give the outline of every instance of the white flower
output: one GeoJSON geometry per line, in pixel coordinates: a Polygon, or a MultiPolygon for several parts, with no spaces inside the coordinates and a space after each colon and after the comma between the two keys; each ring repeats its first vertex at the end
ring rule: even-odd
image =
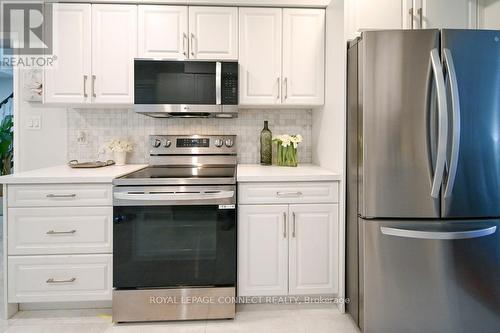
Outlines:
{"type": "Polygon", "coordinates": [[[133,149],[133,144],[127,140],[123,139],[112,139],[108,144],[108,149],[113,152],[131,152],[133,149]]]}
{"type": "Polygon", "coordinates": [[[291,145],[295,148],[297,148],[298,144],[302,142],[303,141],[303,137],[299,134],[300,135],[291,135],[285,134],[283,135],[279,135],[274,137],[273,140],[279,144],[283,147],[287,147],[291,145]]]}

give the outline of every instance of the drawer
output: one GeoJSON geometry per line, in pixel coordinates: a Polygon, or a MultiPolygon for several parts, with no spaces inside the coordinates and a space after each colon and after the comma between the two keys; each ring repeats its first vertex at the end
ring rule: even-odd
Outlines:
{"type": "Polygon", "coordinates": [[[113,207],[68,207],[8,208],[8,255],[46,254],[99,253],[112,253],[112,226],[113,207]]]}
{"type": "Polygon", "coordinates": [[[239,204],[285,204],[308,203],[334,203],[338,202],[338,195],[339,187],[338,182],[283,182],[279,183],[242,183],[238,185],[238,196],[239,204]]]}
{"type": "Polygon", "coordinates": [[[112,184],[44,184],[42,185],[8,185],[8,207],[22,207],[59,206],[112,206],[112,184]]]}
{"type": "Polygon", "coordinates": [[[45,256],[8,257],[8,301],[13,303],[24,302],[91,301],[112,300],[112,254],[104,255],[45,256]]]}

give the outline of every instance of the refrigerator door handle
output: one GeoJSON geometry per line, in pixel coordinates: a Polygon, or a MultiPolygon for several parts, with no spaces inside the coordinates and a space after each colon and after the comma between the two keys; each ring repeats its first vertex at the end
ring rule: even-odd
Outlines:
{"type": "Polygon", "coordinates": [[[380,227],[381,233],[385,235],[400,237],[405,238],[421,239],[436,240],[449,240],[468,239],[482,237],[490,235],[496,233],[496,225],[491,227],[471,230],[451,231],[441,231],[413,230],[390,227],[380,227]]]}
{"type": "Polygon", "coordinates": [[[448,178],[444,193],[444,198],[450,197],[452,192],[455,181],[460,147],[460,129],[461,125],[460,114],[460,104],[457,77],[452,55],[450,50],[445,48],[443,51],[444,59],[444,65],[449,78],[450,89],[451,91],[452,115],[452,124],[453,128],[451,154],[448,173],[448,178]]]}
{"type": "Polygon", "coordinates": [[[438,106],[438,125],[439,131],[438,135],[436,164],[432,182],[431,197],[436,199],[438,198],[444,175],[446,160],[446,149],[448,133],[448,125],[446,91],[443,69],[441,63],[438,49],[436,47],[430,51],[430,56],[434,80],[436,86],[438,106]]]}

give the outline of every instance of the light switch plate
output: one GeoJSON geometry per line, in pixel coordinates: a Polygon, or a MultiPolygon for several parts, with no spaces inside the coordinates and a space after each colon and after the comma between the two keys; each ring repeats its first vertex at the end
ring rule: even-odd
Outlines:
{"type": "Polygon", "coordinates": [[[39,130],[41,129],[41,125],[42,119],[41,121],[41,116],[29,116],[27,120],[27,128],[31,130],[39,130]]]}

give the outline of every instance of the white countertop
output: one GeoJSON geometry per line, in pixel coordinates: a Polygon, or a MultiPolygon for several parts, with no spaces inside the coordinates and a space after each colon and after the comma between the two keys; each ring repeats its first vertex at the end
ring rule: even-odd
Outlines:
{"type": "Polygon", "coordinates": [[[296,167],[263,166],[256,164],[239,164],[237,171],[237,182],[262,182],[303,181],[339,181],[342,177],[338,174],[327,169],[311,164],[300,164],[296,167]]]}
{"type": "Polygon", "coordinates": [[[130,164],[132,165],[117,166],[116,165],[98,168],[80,169],[73,169],[66,165],[64,165],[28,171],[0,177],[0,183],[7,184],[26,184],[59,183],[112,183],[113,179],[117,178],[147,167],[147,164],[130,164]]]}

